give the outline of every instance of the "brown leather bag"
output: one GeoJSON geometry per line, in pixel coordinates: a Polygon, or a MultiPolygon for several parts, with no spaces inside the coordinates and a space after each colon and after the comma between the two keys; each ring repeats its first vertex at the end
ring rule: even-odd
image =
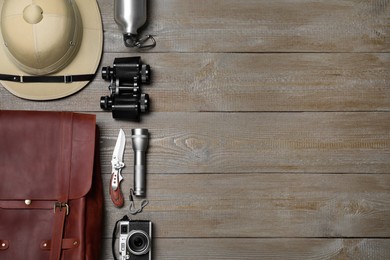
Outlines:
{"type": "Polygon", "coordinates": [[[78,260],[85,259],[92,260],[99,259],[102,227],[103,195],[97,144],[97,129],[94,115],[87,115],[65,112],[0,111],[0,259],[19,260],[23,259],[38,260],[78,260]]]}

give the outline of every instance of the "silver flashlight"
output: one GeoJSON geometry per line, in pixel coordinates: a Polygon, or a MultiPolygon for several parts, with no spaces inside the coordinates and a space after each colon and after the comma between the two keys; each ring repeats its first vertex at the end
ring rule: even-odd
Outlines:
{"type": "Polygon", "coordinates": [[[145,197],[146,193],[146,151],[148,147],[149,138],[149,134],[148,129],[135,128],[131,130],[132,135],[131,137],[132,141],[132,145],[134,153],[134,196],[145,197]]]}

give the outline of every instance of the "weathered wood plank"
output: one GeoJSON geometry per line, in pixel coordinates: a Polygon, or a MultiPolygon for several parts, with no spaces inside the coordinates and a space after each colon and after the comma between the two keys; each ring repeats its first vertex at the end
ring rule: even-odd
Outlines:
{"type": "MultiPolygon", "coordinates": [[[[390,6],[388,0],[374,0],[370,1],[350,0],[341,1],[333,0],[298,0],[292,2],[288,0],[268,1],[246,0],[149,0],[149,22],[142,32],[155,35],[157,42],[157,47],[151,51],[158,52],[388,52],[390,48],[390,31],[389,22],[390,6]]],[[[105,52],[122,52],[135,51],[124,46],[121,33],[113,18],[113,1],[98,0],[104,21],[105,52]]]]}
{"type": "MultiPolygon", "coordinates": [[[[144,92],[150,94],[152,101],[151,112],[186,112],[209,111],[390,111],[390,54],[239,54],[142,54],[143,61],[151,65],[153,74],[152,85],[144,87],[144,92]]],[[[95,80],[82,91],[68,98],[50,102],[33,102],[19,99],[11,95],[4,88],[0,88],[0,109],[25,109],[52,110],[101,111],[99,101],[101,96],[108,95],[108,83],[102,80],[99,69],[95,80]]],[[[133,56],[129,54],[111,54],[103,54],[101,66],[111,66],[115,57],[120,56],[133,56]]]]}
{"type": "MultiPolygon", "coordinates": [[[[153,259],[164,260],[188,260],[211,259],[238,259],[242,260],[257,259],[274,259],[297,260],[308,259],[312,260],[329,259],[337,260],[375,259],[381,260],[390,258],[390,239],[238,239],[234,238],[220,239],[162,239],[158,238],[153,240],[153,259]]],[[[111,240],[104,240],[103,257],[104,260],[112,260],[111,245],[111,240]]]]}
{"type": "Polygon", "coordinates": [[[140,55],[153,69],[153,86],[143,88],[152,98],[152,112],[139,123],[112,120],[110,113],[100,112],[99,97],[107,94],[107,83],[101,79],[100,68],[94,81],[82,91],[68,98],[49,102],[34,102],[17,99],[0,86],[0,109],[63,110],[96,113],[102,135],[100,139],[105,193],[105,218],[102,259],[112,259],[110,246],[113,224],[128,211],[114,208],[108,195],[111,156],[119,128],[124,128],[128,137],[123,184],[126,200],[132,183],[132,154],[129,134],[132,127],[147,127],[151,132],[150,148],[148,152],[148,198],[151,202],[137,218],[150,219],[155,223],[155,259],[390,259],[390,36],[390,0],[330,0],[149,0],[149,23],[142,32],[155,34],[158,47],[143,54],[124,47],[121,34],[113,18],[113,0],[98,0],[104,24],[105,50],[101,66],[111,65],[114,57],[140,55]]]}
{"type": "MultiPolygon", "coordinates": [[[[154,221],[154,236],[160,238],[212,238],[235,237],[239,238],[284,237],[354,237],[390,237],[390,175],[370,174],[210,174],[147,174],[147,197],[150,203],[137,218],[154,221]]],[[[117,210],[107,195],[105,203],[106,214],[105,237],[111,237],[114,223],[128,213],[129,202],[128,198],[130,187],[133,187],[131,174],[126,174],[122,186],[126,200],[125,207],[121,210],[117,210]]],[[[110,175],[104,175],[105,194],[108,194],[110,175]]],[[[141,201],[136,199],[137,207],[141,201]]]]}
{"type": "Polygon", "coordinates": [[[381,112],[377,113],[154,113],[144,117],[141,124],[113,120],[110,114],[104,113],[98,113],[98,122],[102,131],[101,144],[102,164],[105,171],[110,173],[110,163],[113,149],[118,133],[119,128],[123,128],[128,138],[126,157],[127,163],[132,163],[132,155],[130,133],[130,128],[143,127],[148,128],[151,133],[150,147],[148,155],[148,165],[150,173],[216,173],[273,172],[354,173],[390,173],[390,113],[381,112]]]}

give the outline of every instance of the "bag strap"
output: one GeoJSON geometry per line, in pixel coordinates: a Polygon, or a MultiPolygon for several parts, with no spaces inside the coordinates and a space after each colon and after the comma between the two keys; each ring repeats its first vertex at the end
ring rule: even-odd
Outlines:
{"type": "Polygon", "coordinates": [[[65,221],[66,217],[69,213],[69,207],[68,205],[70,189],[71,165],[72,152],[73,120],[73,113],[63,113],[61,122],[62,126],[61,127],[62,131],[60,134],[60,138],[62,138],[62,144],[60,148],[60,159],[61,163],[59,165],[60,169],[58,169],[61,174],[63,178],[61,182],[62,188],[61,193],[59,197],[59,201],[55,203],[54,208],[54,221],[52,237],[52,241],[50,255],[50,260],[60,260],[61,258],[62,244],[64,232],[65,221]]]}
{"type": "Polygon", "coordinates": [[[69,83],[83,81],[90,81],[94,78],[94,74],[86,74],[74,75],[52,76],[24,76],[16,75],[4,74],[0,74],[0,80],[7,81],[22,83],[69,83]]]}

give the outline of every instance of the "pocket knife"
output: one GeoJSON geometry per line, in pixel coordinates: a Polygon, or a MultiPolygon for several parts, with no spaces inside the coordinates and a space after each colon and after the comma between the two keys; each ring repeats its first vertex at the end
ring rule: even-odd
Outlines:
{"type": "Polygon", "coordinates": [[[122,207],[124,203],[124,199],[123,194],[120,187],[120,184],[123,179],[121,172],[122,168],[126,165],[123,162],[123,158],[125,147],[126,141],[124,131],[120,129],[112,157],[111,163],[112,165],[112,173],[110,181],[109,193],[112,201],[117,208],[122,207]]]}

